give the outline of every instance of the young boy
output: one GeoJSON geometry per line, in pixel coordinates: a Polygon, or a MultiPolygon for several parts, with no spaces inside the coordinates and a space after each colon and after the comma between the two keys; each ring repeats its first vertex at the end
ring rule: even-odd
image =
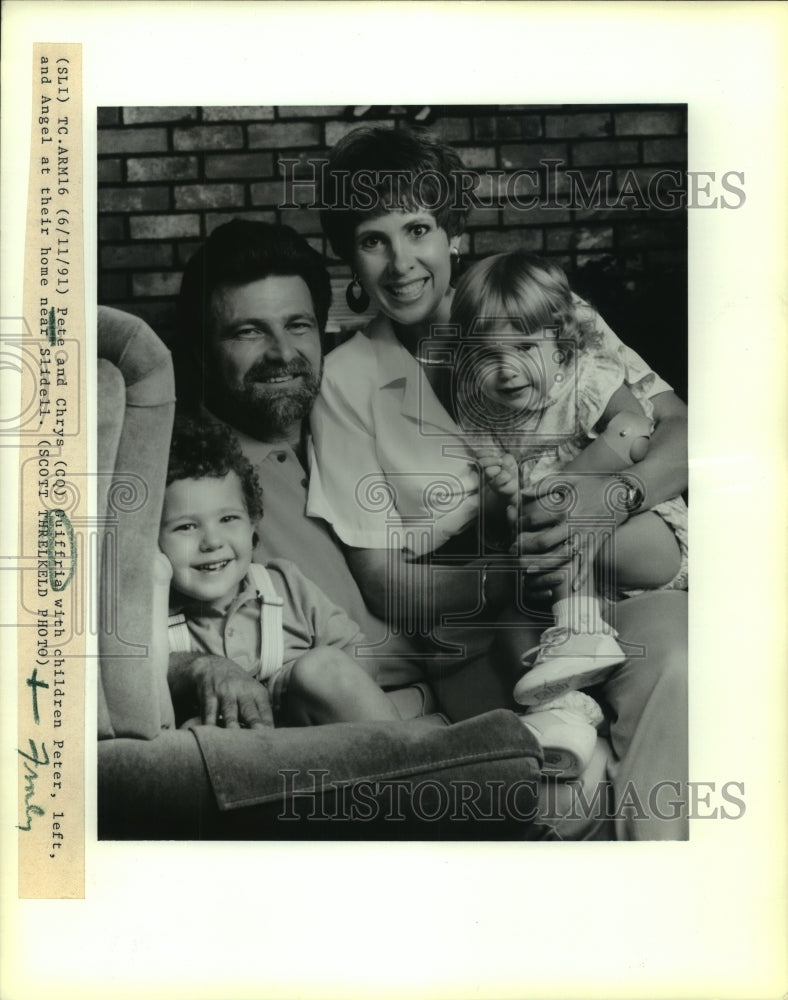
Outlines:
{"type": "MultiPolygon", "coordinates": [[[[170,575],[168,638],[169,651],[193,650],[224,656],[256,676],[268,691],[276,725],[304,726],[349,721],[398,719],[398,713],[386,695],[348,652],[363,638],[357,626],[290,562],[276,559],[265,567],[251,560],[256,541],[253,522],[262,516],[262,493],[258,478],[230,432],[222,426],[178,420],[173,433],[159,541],[163,556],[160,589],[170,575]]],[[[154,605],[167,599],[163,592],[156,595],[154,605]]]]}

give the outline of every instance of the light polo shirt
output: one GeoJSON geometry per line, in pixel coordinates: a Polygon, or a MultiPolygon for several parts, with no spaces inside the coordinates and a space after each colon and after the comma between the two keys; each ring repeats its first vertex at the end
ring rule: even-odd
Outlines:
{"type": "MultiPolygon", "coordinates": [[[[314,450],[307,509],[310,516],[324,518],[347,546],[375,549],[408,548],[420,555],[436,549],[477,520],[479,508],[478,474],[459,429],[436,396],[419,363],[399,341],[387,317],[378,314],[366,329],[327,355],[321,391],[310,416],[314,450]]],[[[600,342],[597,348],[620,359],[625,380],[637,395],[651,397],[671,389],[635,352],[625,346],[598,315],[594,314],[600,342]]],[[[575,296],[577,305],[590,309],[582,300],[575,296]]]]}
{"type": "MultiPolygon", "coordinates": [[[[282,626],[284,644],[283,667],[288,667],[308,651],[316,647],[330,646],[351,651],[363,638],[358,626],[292,563],[285,560],[276,560],[265,565],[274,587],[283,601],[282,626]]],[[[254,675],[259,671],[261,642],[260,629],[261,596],[249,573],[242,582],[237,595],[224,612],[199,604],[186,604],[178,610],[184,613],[194,647],[204,652],[226,657],[254,675]]]]}
{"type": "MultiPolygon", "coordinates": [[[[308,475],[293,448],[287,444],[272,444],[258,440],[229,426],[238,441],[244,454],[257,472],[263,491],[264,516],[254,525],[259,537],[253,559],[265,565],[271,560],[284,559],[292,562],[359,626],[365,640],[354,649],[355,658],[381,687],[394,687],[424,680],[424,674],[418,656],[405,637],[391,634],[389,627],[369,611],[346,561],[340,544],[330,527],[323,520],[307,516],[308,475]]],[[[202,410],[203,419],[219,422],[208,410],[202,410]]]]}

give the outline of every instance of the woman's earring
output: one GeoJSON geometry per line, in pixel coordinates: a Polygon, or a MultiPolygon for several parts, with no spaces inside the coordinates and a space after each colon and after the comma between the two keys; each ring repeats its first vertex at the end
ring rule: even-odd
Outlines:
{"type": "Polygon", "coordinates": [[[346,292],[346,301],[350,310],[357,314],[363,313],[370,307],[370,299],[354,272],[353,278],[347,287],[346,292]]]}
{"type": "Polygon", "coordinates": [[[450,274],[450,283],[451,287],[455,287],[461,275],[460,264],[461,257],[460,256],[459,250],[451,250],[450,257],[450,263],[451,267],[450,274]]]}

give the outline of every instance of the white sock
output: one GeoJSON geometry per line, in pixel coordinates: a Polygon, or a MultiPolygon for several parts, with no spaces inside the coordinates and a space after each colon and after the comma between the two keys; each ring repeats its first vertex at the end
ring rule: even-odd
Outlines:
{"type": "Polygon", "coordinates": [[[570,630],[588,633],[598,633],[606,630],[606,623],[601,611],[601,604],[599,599],[586,594],[575,594],[555,602],[552,609],[556,619],[556,626],[570,630]]]}

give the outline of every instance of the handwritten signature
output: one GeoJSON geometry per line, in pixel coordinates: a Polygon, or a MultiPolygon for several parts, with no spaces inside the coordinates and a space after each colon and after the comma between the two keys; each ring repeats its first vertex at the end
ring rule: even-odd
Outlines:
{"type": "Polygon", "coordinates": [[[49,756],[42,741],[40,749],[43,759],[39,759],[39,750],[33,739],[29,739],[30,753],[26,753],[22,749],[18,749],[18,754],[23,758],[25,773],[25,795],[24,800],[26,825],[17,824],[17,828],[24,831],[30,831],[33,816],[40,816],[44,814],[44,810],[32,801],[35,793],[35,783],[39,776],[38,772],[32,765],[40,766],[49,764],[49,756]]]}

